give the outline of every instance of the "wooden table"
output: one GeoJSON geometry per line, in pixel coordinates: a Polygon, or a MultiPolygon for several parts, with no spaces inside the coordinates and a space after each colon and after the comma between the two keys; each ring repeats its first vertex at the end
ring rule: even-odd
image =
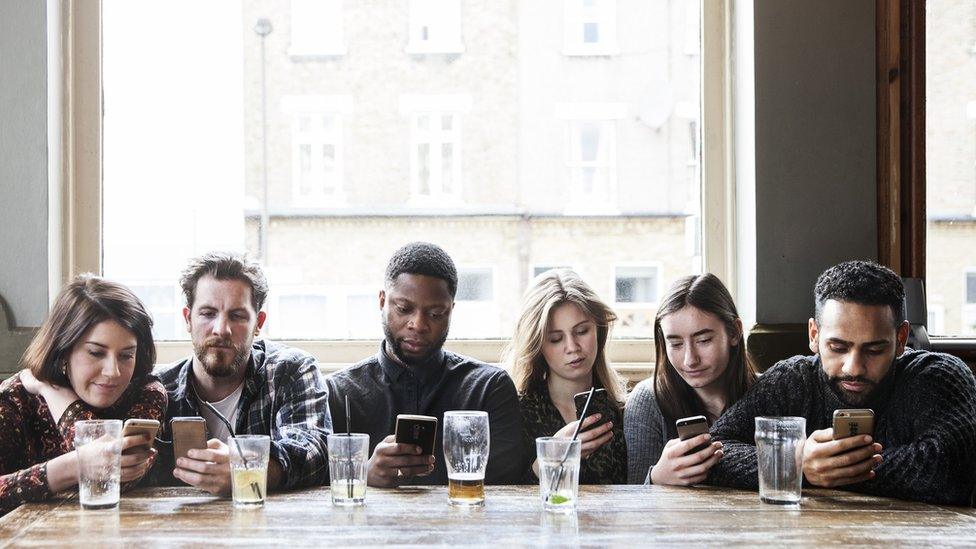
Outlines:
{"type": "Polygon", "coordinates": [[[581,487],[580,511],[572,515],[553,515],[541,512],[537,487],[488,487],[485,508],[470,510],[449,507],[445,487],[403,488],[396,490],[368,489],[366,507],[350,509],[332,507],[327,487],[273,495],[261,510],[235,510],[228,499],[215,498],[190,488],[141,489],[124,495],[119,510],[81,511],[75,497],[43,503],[26,505],[0,519],[0,545],[13,547],[39,545],[120,546],[227,546],[476,545],[502,547],[517,545],[620,546],[692,543],[698,545],[814,545],[837,544],[874,545],[976,545],[976,509],[932,505],[825,490],[808,490],[799,509],[761,504],[756,493],[706,487],[684,488],[629,486],[581,487]]]}

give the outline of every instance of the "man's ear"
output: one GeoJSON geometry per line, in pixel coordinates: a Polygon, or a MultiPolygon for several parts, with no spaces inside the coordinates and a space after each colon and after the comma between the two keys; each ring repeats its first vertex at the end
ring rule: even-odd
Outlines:
{"type": "Polygon", "coordinates": [[[256,332],[262,329],[264,323],[265,323],[267,316],[266,312],[262,310],[258,312],[257,317],[256,332]]]}
{"type": "Polygon", "coordinates": [[[379,299],[379,307],[381,310],[384,309],[385,305],[386,296],[385,294],[385,290],[380,290],[378,295],[379,299]]]}
{"type": "Polygon", "coordinates": [[[819,331],[815,318],[810,318],[808,321],[808,326],[809,348],[813,354],[819,354],[819,331]]]}
{"type": "Polygon", "coordinates": [[[904,353],[910,330],[910,324],[906,319],[897,330],[897,338],[896,357],[900,356],[904,353]]]}
{"type": "Polygon", "coordinates": [[[182,309],[182,313],[187,333],[191,333],[191,329],[190,314],[191,312],[189,308],[185,307],[182,309]]]}

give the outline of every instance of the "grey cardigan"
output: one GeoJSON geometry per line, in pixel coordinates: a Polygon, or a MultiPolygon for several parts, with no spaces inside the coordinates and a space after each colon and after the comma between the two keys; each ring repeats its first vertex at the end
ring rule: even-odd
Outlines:
{"type": "Polygon", "coordinates": [[[668,432],[665,420],[654,395],[653,376],[637,384],[627,399],[624,416],[624,433],[628,455],[628,484],[650,483],[649,470],[658,460],[668,439],[668,432]]]}

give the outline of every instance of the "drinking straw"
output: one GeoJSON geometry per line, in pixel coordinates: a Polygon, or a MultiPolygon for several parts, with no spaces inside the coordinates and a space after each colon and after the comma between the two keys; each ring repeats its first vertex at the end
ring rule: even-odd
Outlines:
{"type": "MultiPolygon", "coordinates": [[[[210,403],[204,400],[199,398],[193,385],[189,384],[198,402],[204,404],[217,418],[227,429],[231,436],[230,438],[233,442],[243,462],[245,469],[250,469],[251,467],[244,452],[236,438],[235,430],[228,420],[210,403]]],[[[249,484],[252,490],[259,499],[263,499],[259,484],[253,481],[249,484]]]]}
{"type": "MultiPolygon", "coordinates": [[[[354,466],[353,466],[351,453],[349,453],[347,457],[348,464],[347,462],[348,469],[346,481],[347,483],[347,490],[348,498],[351,499],[354,497],[353,490],[353,480],[352,476],[354,473],[354,466]]],[[[344,399],[346,419],[346,436],[351,438],[351,414],[348,395],[344,395],[344,399]]]]}
{"type": "Polygon", "coordinates": [[[556,474],[550,484],[550,492],[554,492],[561,482],[564,471],[564,464],[567,459],[571,449],[571,443],[577,439],[583,422],[587,416],[587,412],[593,396],[595,392],[595,386],[590,389],[584,406],[582,410],[569,445],[567,447],[563,457],[560,461],[556,474]]]}

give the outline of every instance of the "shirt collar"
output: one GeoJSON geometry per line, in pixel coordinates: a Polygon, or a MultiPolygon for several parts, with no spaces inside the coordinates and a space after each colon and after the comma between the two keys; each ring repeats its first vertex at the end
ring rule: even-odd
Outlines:
{"type": "MultiPolygon", "coordinates": [[[[390,357],[386,350],[386,341],[382,340],[380,345],[379,356],[379,362],[384,372],[388,378],[394,381],[399,381],[400,377],[410,370],[409,368],[398,361],[390,357]]],[[[441,348],[426,362],[428,363],[417,369],[432,373],[437,368],[443,368],[446,357],[445,351],[441,348]]],[[[449,364],[447,369],[452,369],[453,364],[449,364]]]]}

